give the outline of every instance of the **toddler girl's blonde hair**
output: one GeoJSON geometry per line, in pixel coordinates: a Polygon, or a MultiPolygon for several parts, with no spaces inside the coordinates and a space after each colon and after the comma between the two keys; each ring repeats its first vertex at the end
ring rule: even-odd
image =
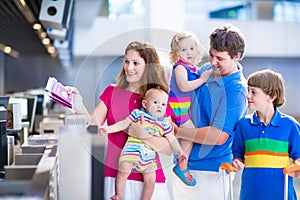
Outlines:
{"type": "Polygon", "coordinates": [[[202,47],[198,38],[195,33],[187,31],[176,33],[172,39],[171,44],[171,50],[169,54],[169,57],[171,64],[174,64],[179,61],[179,53],[180,49],[179,46],[179,42],[184,39],[188,38],[192,39],[195,43],[196,49],[196,54],[195,65],[202,61],[203,56],[201,51],[201,47],[202,47]]]}

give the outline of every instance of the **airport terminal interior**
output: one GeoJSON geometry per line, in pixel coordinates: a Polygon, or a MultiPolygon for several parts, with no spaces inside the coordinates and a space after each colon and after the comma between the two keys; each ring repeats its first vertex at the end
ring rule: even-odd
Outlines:
{"type": "MultiPolygon", "coordinates": [[[[299,35],[300,29],[300,2],[295,0],[276,1],[268,0],[214,0],[208,1],[199,0],[0,0],[0,161],[0,199],[103,199],[103,168],[106,138],[97,136],[97,127],[93,126],[86,127],[86,117],[79,115],[73,115],[71,102],[63,93],[61,98],[53,92],[53,87],[74,86],[79,90],[87,109],[91,113],[99,101],[99,96],[109,84],[114,83],[122,65],[124,50],[128,43],[135,40],[149,41],[157,50],[166,73],[170,77],[172,66],[169,61],[170,42],[174,34],[181,31],[192,31],[199,37],[205,56],[198,66],[208,62],[209,34],[217,27],[225,23],[230,23],[239,27],[245,36],[247,45],[244,58],[240,61],[246,78],[253,72],[267,68],[281,73],[285,81],[286,91],[286,102],[279,110],[290,115],[300,122],[300,95],[299,91],[300,57],[299,35]]],[[[169,192],[172,200],[173,158],[162,154],[161,158],[168,185],[169,192]]],[[[232,187],[233,199],[238,199],[239,195],[241,173],[236,173],[232,187]]],[[[300,197],[300,180],[295,178],[294,183],[300,197]]]]}

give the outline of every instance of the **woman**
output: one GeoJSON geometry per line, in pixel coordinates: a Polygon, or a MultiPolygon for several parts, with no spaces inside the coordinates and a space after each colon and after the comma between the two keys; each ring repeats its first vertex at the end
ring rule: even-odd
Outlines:
{"type": "MultiPolygon", "coordinates": [[[[92,114],[88,119],[88,122],[101,126],[107,121],[107,125],[111,125],[126,118],[130,114],[133,109],[140,109],[141,105],[142,97],[149,88],[158,86],[168,91],[168,87],[162,66],[155,48],[146,42],[132,41],[125,50],[125,55],[121,71],[117,78],[117,83],[113,85],[108,86],[100,96],[100,101],[94,110],[92,114]]],[[[115,180],[118,170],[118,162],[121,151],[128,137],[127,132],[120,131],[116,133],[108,135],[107,152],[110,154],[105,156],[105,176],[104,183],[105,199],[110,199],[115,193],[115,180]]],[[[141,199],[143,187],[143,181],[142,174],[133,169],[128,178],[123,195],[123,199],[141,199]]],[[[156,155],[157,160],[156,181],[155,189],[153,194],[152,199],[169,199],[169,195],[164,175],[158,155],[156,155]]],[[[155,151],[169,155],[171,155],[172,151],[167,140],[163,137],[154,137],[140,138],[139,135],[135,135],[148,145],[152,147],[155,151]]],[[[81,106],[82,108],[76,112],[82,114],[82,110],[87,114],[85,107],[81,106]]],[[[137,134],[141,131],[131,131],[137,134]]],[[[75,90],[70,89],[70,92],[75,90]]]]}

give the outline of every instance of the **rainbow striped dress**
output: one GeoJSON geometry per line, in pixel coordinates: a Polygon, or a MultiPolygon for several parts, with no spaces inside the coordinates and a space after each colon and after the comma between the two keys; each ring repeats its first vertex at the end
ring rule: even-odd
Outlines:
{"type": "Polygon", "coordinates": [[[181,62],[177,62],[173,67],[173,72],[171,77],[170,86],[170,90],[168,102],[171,109],[172,109],[172,113],[169,113],[177,125],[181,125],[190,119],[190,115],[191,97],[193,91],[187,92],[181,92],[177,85],[176,80],[175,74],[174,73],[174,69],[179,65],[180,65],[184,66],[187,71],[187,80],[190,81],[197,79],[201,76],[199,74],[196,70],[196,68],[192,68],[181,62]]]}

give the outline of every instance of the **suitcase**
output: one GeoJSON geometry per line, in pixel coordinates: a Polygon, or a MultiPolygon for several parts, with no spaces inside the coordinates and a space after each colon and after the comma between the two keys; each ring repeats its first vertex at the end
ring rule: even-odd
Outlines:
{"type": "MultiPolygon", "coordinates": [[[[226,174],[226,170],[229,174],[229,188],[230,186],[229,190],[230,200],[233,200],[233,193],[232,176],[231,177],[230,173],[234,172],[234,169],[232,165],[226,162],[220,165],[220,169],[223,170],[223,187],[224,191],[226,190],[225,186],[225,182],[226,178],[225,179],[226,174]]],[[[228,199],[227,198],[226,193],[224,193],[224,200],[228,199]]]]}
{"type": "Polygon", "coordinates": [[[300,165],[293,164],[291,165],[290,165],[284,168],[283,170],[284,176],[285,174],[284,183],[284,200],[288,200],[288,176],[290,175],[288,175],[290,172],[300,170],[300,165]]]}

